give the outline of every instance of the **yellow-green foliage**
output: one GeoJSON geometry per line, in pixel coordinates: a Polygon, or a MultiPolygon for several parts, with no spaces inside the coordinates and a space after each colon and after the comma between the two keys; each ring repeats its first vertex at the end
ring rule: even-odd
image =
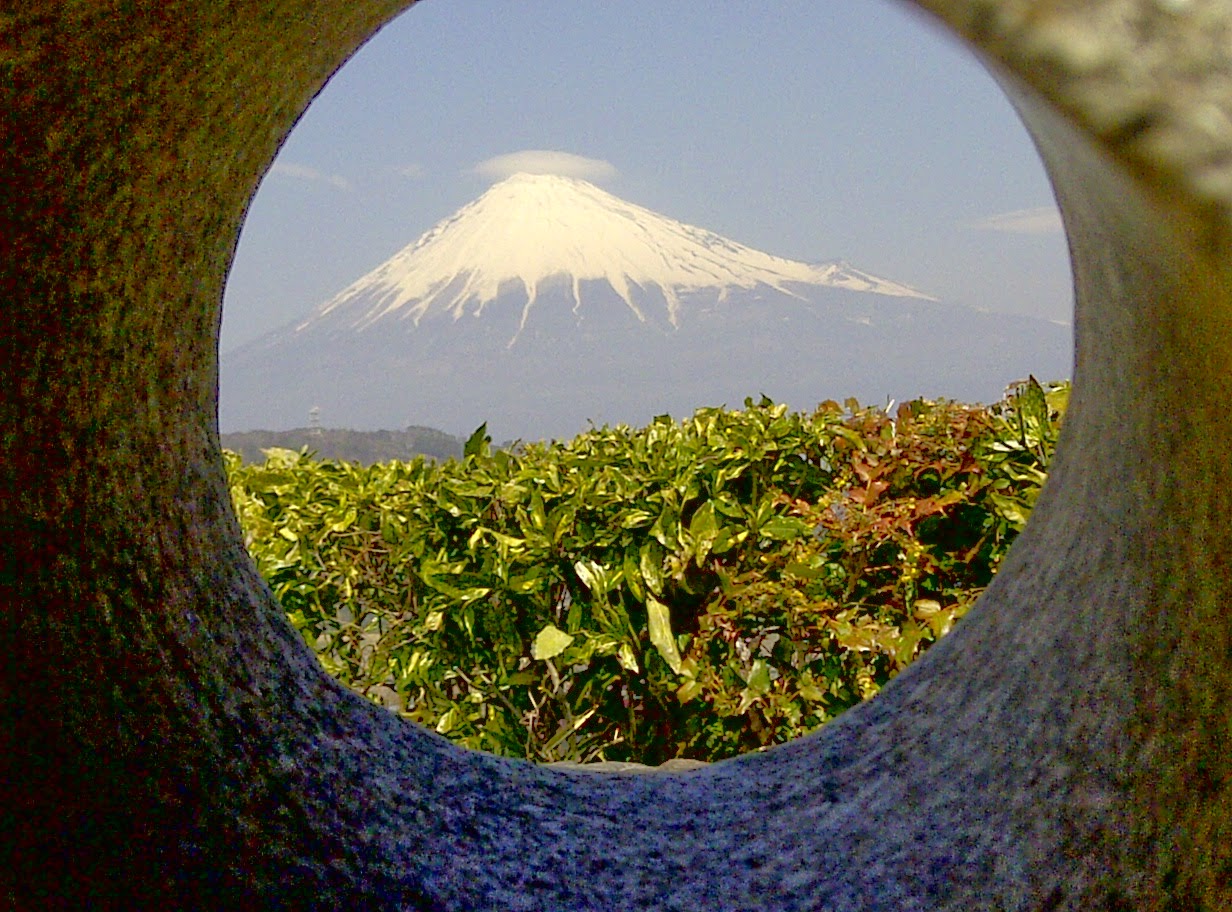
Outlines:
{"type": "Polygon", "coordinates": [[[656,764],[673,757],[715,759],[794,738],[871,695],[953,625],[985,587],[1032,507],[1052,450],[1068,387],[1031,382],[991,409],[917,400],[894,411],[828,402],[807,416],[763,400],[740,411],[704,409],[680,423],[663,416],[643,429],[601,427],[567,442],[492,452],[482,428],[470,439],[464,460],[435,464],[420,460],[363,467],[271,450],[264,465],[246,465],[229,456],[234,500],[253,555],[291,618],[329,671],[353,688],[470,747],[542,760],[633,760],[656,764]]]}

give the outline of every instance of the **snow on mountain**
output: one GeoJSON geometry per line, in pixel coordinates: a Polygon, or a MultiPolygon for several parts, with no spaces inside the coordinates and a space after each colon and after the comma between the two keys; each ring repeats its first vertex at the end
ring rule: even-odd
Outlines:
{"type": "Polygon", "coordinates": [[[941,301],[839,262],[811,265],[767,254],[624,201],[580,180],[521,173],[503,181],[312,312],[309,316],[222,355],[219,415],[222,430],[301,427],[311,413],[327,426],[357,429],[431,426],[464,436],[485,420],[496,439],[570,438],[592,422],[642,424],[663,413],[683,417],[703,405],[738,406],[761,393],[805,411],[826,399],[878,402],[921,396],[992,402],[1009,382],[1029,375],[1058,380],[1071,371],[1068,328],[941,301]]]}
{"type": "Polygon", "coordinates": [[[546,282],[563,277],[570,283],[575,314],[583,306],[583,282],[604,281],[642,323],[647,321],[645,291],[658,290],[666,304],[668,323],[678,326],[683,296],[712,291],[721,302],[732,291],[765,286],[795,297],[800,285],[834,287],[883,295],[933,300],[912,288],[864,273],[843,262],[814,265],[782,258],[744,246],[712,232],[674,220],[621,199],[585,181],[559,176],[520,173],[505,179],[325,303],[297,327],[301,331],[329,318],[359,330],[391,318],[419,323],[425,316],[479,314],[519,283],[524,290],[518,329],[520,333],[546,282]]]}

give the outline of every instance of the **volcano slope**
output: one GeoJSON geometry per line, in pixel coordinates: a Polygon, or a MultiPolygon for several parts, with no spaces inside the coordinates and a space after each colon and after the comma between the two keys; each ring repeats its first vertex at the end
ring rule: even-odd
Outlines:
{"type": "Polygon", "coordinates": [[[296,425],[312,410],[352,427],[444,426],[461,433],[486,422],[500,438],[569,438],[591,423],[643,425],[659,414],[687,415],[702,405],[737,407],[746,397],[764,394],[805,412],[827,398],[881,402],[922,397],[995,402],[1008,384],[1032,374],[1056,379],[1070,376],[1069,328],[1046,320],[988,312],[936,300],[907,286],[868,274],[842,261],[814,264],[784,259],[627,202],[585,181],[556,175],[516,174],[500,182],[302,318],[222,356],[220,418],[223,431],[296,425]]]}
{"type": "Polygon", "coordinates": [[[1055,182],[1073,249],[1077,289],[1075,386],[1065,432],[1036,514],[986,597],[957,629],[879,696],[808,739],[690,772],[646,776],[558,771],[466,752],[359,699],[328,678],[285,621],[246,555],[227,497],[216,429],[216,342],[222,285],[246,204],[282,139],[323,82],[404,0],[258,0],[243,4],[135,0],[120,17],[111,5],[28,0],[3,6],[1,238],[0,421],[0,593],[5,651],[0,892],[13,908],[808,909],[1212,909],[1232,907],[1230,805],[1232,487],[1225,482],[1232,435],[1232,10],[1221,0],[1083,0],[929,0],[920,2],[983,51],[1021,109],[1055,182]]]}

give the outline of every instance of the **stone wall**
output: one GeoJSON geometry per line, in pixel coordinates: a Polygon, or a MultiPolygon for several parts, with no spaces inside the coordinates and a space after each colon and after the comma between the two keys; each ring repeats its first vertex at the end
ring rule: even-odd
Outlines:
{"type": "Polygon", "coordinates": [[[1232,907],[1229,779],[1232,493],[1226,474],[1232,441],[1232,298],[1228,232],[1232,190],[1232,7],[1215,0],[920,0],[985,53],[1034,135],[1058,192],[1073,251],[1077,287],[1075,392],[1049,486],[1001,576],[959,628],[879,696],[806,740],[692,771],[644,776],[572,773],[465,752],[353,696],[322,673],[247,560],[227,498],[216,431],[217,333],[222,286],[248,200],[281,141],[324,80],[405,0],[5,0],[0,22],[0,640],[3,644],[0,893],[14,907],[118,908],[723,909],[1218,909],[1232,907]]]}

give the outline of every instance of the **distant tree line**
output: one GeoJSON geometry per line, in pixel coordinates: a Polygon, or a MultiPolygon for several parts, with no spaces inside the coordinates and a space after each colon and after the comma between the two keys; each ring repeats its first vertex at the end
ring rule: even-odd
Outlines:
{"type": "Polygon", "coordinates": [[[280,431],[258,430],[221,434],[222,448],[238,453],[247,464],[264,462],[263,449],[282,448],[297,451],[305,447],[319,458],[370,465],[397,460],[404,461],[420,456],[439,461],[462,457],[464,440],[442,431],[422,426],[413,426],[400,430],[359,431],[347,429],[303,427],[280,431]]]}

